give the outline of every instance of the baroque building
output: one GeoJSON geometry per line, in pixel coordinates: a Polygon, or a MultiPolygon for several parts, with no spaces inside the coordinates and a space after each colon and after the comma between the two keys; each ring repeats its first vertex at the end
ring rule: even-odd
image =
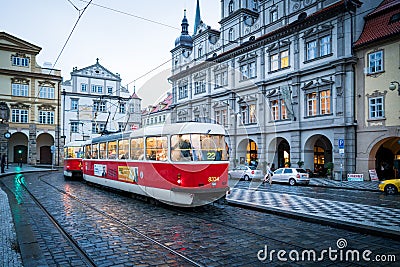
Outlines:
{"type": "Polygon", "coordinates": [[[60,90],[62,79],[60,71],[53,69],[51,65],[44,67],[39,66],[36,59],[41,50],[40,47],[5,32],[0,32],[0,150],[0,154],[6,154],[9,163],[26,163],[34,165],[41,164],[59,164],[62,151],[62,144],[60,140],[60,90]]]}
{"type": "Polygon", "coordinates": [[[170,124],[171,122],[170,117],[171,114],[172,94],[168,91],[167,96],[167,97],[156,105],[151,105],[142,111],[142,126],[145,126],[159,124],[170,124]]]}
{"type": "Polygon", "coordinates": [[[169,80],[172,84],[172,122],[191,121],[207,121],[224,125],[229,135],[230,160],[232,165],[257,163],[263,170],[267,162],[273,164],[275,168],[299,163],[317,175],[327,175],[329,163],[334,163],[334,178],[339,179],[348,173],[355,173],[356,141],[355,70],[357,60],[352,49],[352,44],[362,30],[363,20],[362,13],[378,3],[367,1],[363,4],[359,1],[309,0],[254,1],[242,0],[221,0],[220,30],[213,29],[201,21],[199,3],[196,13],[194,33],[189,35],[189,24],[185,13],[181,24],[182,30],[171,51],[172,69],[169,80]]]}
{"type": "Polygon", "coordinates": [[[400,62],[400,0],[385,0],[374,10],[365,17],[365,26],[360,37],[355,43],[354,47],[359,60],[356,75],[356,90],[357,120],[358,124],[357,133],[357,152],[356,159],[357,173],[363,173],[365,178],[369,176],[369,171],[375,171],[380,179],[399,178],[400,160],[400,62]]]}
{"type": "Polygon", "coordinates": [[[140,127],[141,121],[141,100],[136,93],[130,94],[128,88],[121,85],[121,79],[118,73],[114,74],[101,65],[97,59],[95,64],[79,69],[75,67],[71,73],[71,79],[62,83],[62,108],[63,112],[62,129],[62,135],[65,136],[66,143],[73,141],[90,139],[99,135],[113,132],[129,130],[140,127]]]}

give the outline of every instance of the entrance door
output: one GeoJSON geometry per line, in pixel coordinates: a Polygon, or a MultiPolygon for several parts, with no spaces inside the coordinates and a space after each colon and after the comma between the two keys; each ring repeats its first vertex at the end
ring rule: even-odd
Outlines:
{"type": "Polygon", "coordinates": [[[43,164],[50,164],[52,163],[52,159],[51,148],[50,146],[43,146],[41,147],[40,148],[40,163],[43,164]]]}
{"type": "Polygon", "coordinates": [[[14,146],[14,157],[13,162],[16,163],[22,162],[23,163],[27,163],[27,146],[21,145],[18,145],[14,146]]]}

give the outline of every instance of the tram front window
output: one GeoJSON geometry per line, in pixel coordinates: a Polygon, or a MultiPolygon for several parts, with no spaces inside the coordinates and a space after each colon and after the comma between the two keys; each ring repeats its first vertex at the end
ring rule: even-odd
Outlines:
{"type": "Polygon", "coordinates": [[[175,135],[171,136],[171,161],[218,161],[227,160],[227,152],[225,143],[224,136],[218,135],[192,134],[188,135],[175,135]]]}

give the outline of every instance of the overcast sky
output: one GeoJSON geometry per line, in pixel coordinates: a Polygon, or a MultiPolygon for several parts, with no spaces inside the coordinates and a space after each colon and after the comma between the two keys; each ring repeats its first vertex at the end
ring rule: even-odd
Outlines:
{"type": "MultiPolygon", "coordinates": [[[[174,48],[174,41],[180,35],[183,10],[187,8],[187,16],[189,23],[189,33],[192,34],[196,7],[196,0],[160,0],[150,1],[128,0],[94,0],[82,14],[83,9],[89,1],[75,0],[0,0],[0,30],[27,41],[42,48],[37,59],[39,65],[43,66],[44,62],[50,62],[55,65],[55,69],[60,69],[64,80],[68,80],[73,67],[83,68],[94,64],[99,57],[99,63],[112,72],[121,74],[122,85],[130,84],[128,89],[132,92],[135,83],[137,94],[143,99],[142,107],[158,103],[165,97],[165,92],[171,88],[166,79],[170,73],[167,69],[171,68],[171,57],[170,50],[174,48]],[[64,50],[56,63],[57,59],[80,14],[82,15],[64,50]],[[146,76],[141,76],[169,60],[169,62],[146,76]]],[[[215,29],[219,30],[220,10],[220,0],[200,0],[201,17],[203,22],[215,29]]]]}

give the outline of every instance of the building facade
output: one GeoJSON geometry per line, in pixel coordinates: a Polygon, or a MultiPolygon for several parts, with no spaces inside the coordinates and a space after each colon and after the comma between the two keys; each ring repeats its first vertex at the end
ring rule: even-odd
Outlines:
{"type": "Polygon", "coordinates": [[[147,108],[143,110],[142,115],[142,125],[145,126],[159,124],[170,124],[171,122],[171,113],[172,95],[171,93],[167,93],[167,97],[156,105],[152,106],[148,106],[147,108]]]}
{"type": "Polygon", "coordinates": [[[1,154],[6,154],[9,163],[47,164],[59,165],[62,148],[60,141],[60,91],[62,79],[60,70],[51,69],[51,63],[48,69],[38,65],[36,59],[41,50],[40,47],[5,32],[0,32],[0,146],[1,154]]]}
{"type": "Polygon", "coordinates": [[[400,78],[400,1],[390,0],[385,0],[374,10],[365,17],[365,27],[360,37],[356,42],[354,47],[359,61],[356,74],[356,90],[357,120],[358,124],[357,133],[357,153],[356,164],[358,173],[363,173],[365,177],[369,177],[369,170],[375,171],[380,179],[399,178],[400,150],[400,90],[399,86],[400,78]]]}
{"type": "Polygon", "coordinates": [[[185,14],[181,24],[182,32],[175,42],[175,47],[171,50],[172,60],[171,82],[173,99],[171,122],[177,122],[190,120],[215,122],[224,125],[229,134],[230,160],[232,165],[257,163],[264,170],[266,163],[271,163],[276,168],[299,163],[304,169],[309,169],[317,175],[331,174],[336,179],[341,179],[340,175],[355,172],[356,145],[355,92],[355,68],[357,61],[352,49],[352,44],[362,29],[363,11],[378,3],[367,1],[363,4],[358,1],[309,0],[295,1],[288,0],[270,1],[221,0],[220,30],[212,29],[200,20],[193,35],[188,33],[189,24],[185,14]],[[344,150],[338,148],[339,142],[345,145],[344,150]],[[333,163],[333,173],[327,168],[333,163]]]}
{"type": "Polygon", "coordinates": [[[114,74],[101,65],[97,59],[95,64],[81,69],[75,68],[71,73],[71,79],[62,83],[62,108],[63,112],[62,129],[62,134],[65,138],[66,143],[73,141],[90,139],[99,135],[113,132],[129,130],[132,128],[140,127],[141,121],[141,100],[136,93],[130,94],[128,88],[121,85],[121,79],[118,73],[114,74]]]}

